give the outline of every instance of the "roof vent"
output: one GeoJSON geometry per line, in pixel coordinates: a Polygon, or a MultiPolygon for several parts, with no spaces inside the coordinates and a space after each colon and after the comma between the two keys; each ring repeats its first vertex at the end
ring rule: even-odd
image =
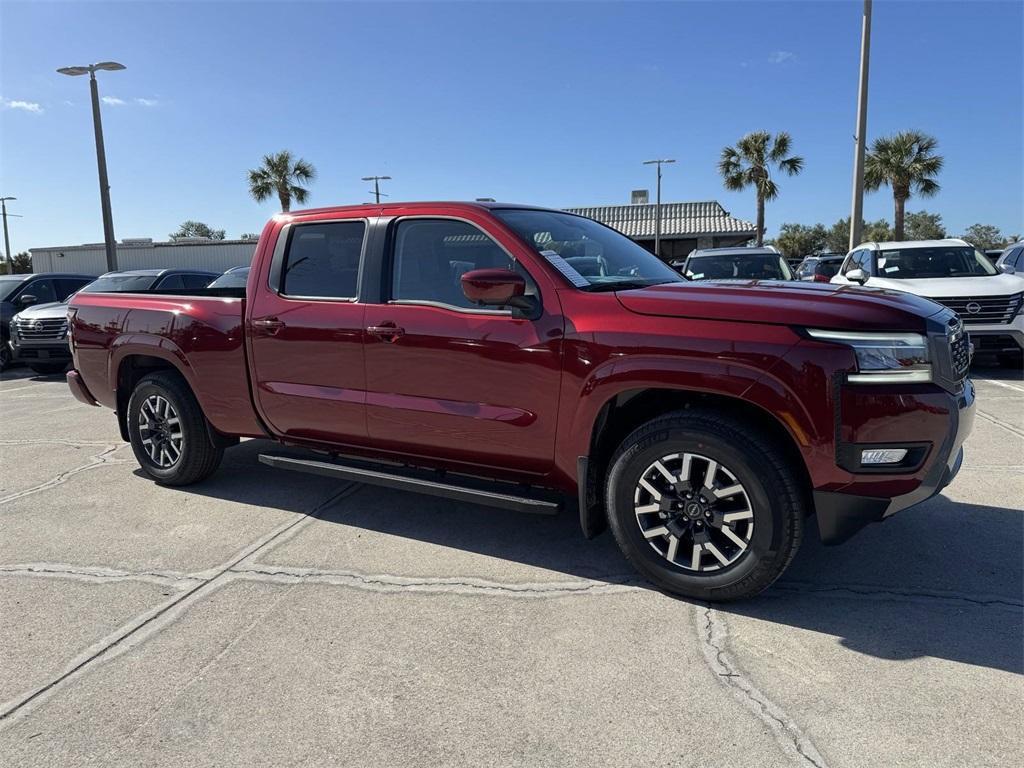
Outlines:
{"type": "Polygon", "coordinates": [[[638,189],[631,192],[631,205],[644,205],[649,204],[649,198],[650,194],[648,189],[638,189]]]}
{"type": "Polygon", "coordinates": [[[153,246],[153,238],[123,238],[120,244],[127,246],[153,246]]]}

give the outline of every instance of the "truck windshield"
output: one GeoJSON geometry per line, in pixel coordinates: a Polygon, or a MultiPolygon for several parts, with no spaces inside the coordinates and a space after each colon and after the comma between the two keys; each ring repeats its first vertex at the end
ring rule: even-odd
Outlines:
{"type": "Polygon", "coordinates": [[[903,250],[881,250],[878,259],[878,276],[889,279],[920,279],[958,277],[990,276],[1000,274],[986,257],[974,248],[962,246],[944,246],[940,247],[910,248],[903,250]]]}
{"type": "Polygon", "coordinates": [[[0,301],[6,301],[17,289],[23,283],[26,278],[23,276],[0,276],[0,301]]]}
{"type": "Polygon", "coordinates": [[[691,257],[686,263],[686,277],[693,280],[750,279],[763,280],[793,280],[793,275],[783,256],[772,254],[714,254],[710,255],[691,257]]]}
{"type": "Polygon", "coordinates": [[[137,275],[124,274],[120,275],[110,275],[101,277],[81,289],[83,293],[106,292],[128,292],[149,290],[152,286],[156,279],[156,275],[137,275]]]}
{"type": "Polygon", "coordinates": [[[523,209],[497,209],[492,212],[543,257],[547,259],[578,287],[584,290],[623,290],[670,282],[683,282],[683,278],[670,267],[638,244],[616,231],[584,217],[551,211],[523,209]]]}

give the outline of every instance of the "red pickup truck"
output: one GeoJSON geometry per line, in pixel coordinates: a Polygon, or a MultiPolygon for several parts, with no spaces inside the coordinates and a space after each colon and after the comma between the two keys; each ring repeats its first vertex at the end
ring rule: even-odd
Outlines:
{"type": "Polygon", "coordinates": [[[188,295],[79,293],[68,308],[74,364],[67,381],[79,401],[111,407],[143,470],[160,484],[183,485],[205,479],[240,437],[266,437],[309,451],[260,456],[266,464],[522,511],[552,513],[564,505],[578,508],[583,534],[592,538],[609,525],[622,551],[640,572],[664,590],[695,598],[721,600],[752,596],[780,576],[796,552],[808,517],[815,514],[822,539],[831,544],[939,492],[958,473],[974,410],[974,388],[967,376],[971,345],[955,313],[923,298],[885,290],[803,282],[688,281],[624,235],[586,218],[554,210],[489,203],[410,203],[318,209],[275,216],[263,230],[244,292],[201,290],[188,295]]]}

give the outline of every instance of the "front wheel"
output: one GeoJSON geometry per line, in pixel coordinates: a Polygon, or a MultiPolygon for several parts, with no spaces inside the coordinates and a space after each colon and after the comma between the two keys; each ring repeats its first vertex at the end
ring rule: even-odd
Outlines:
{"type": "Polygon", "coordinates": [[[159,484],[181,486],[200,481],[214,472],[222,459],[224,449],[213,444],[208,431],[205,418],[197,400],[187,385],[175,373],[159,372],[148,375],[141,379],[133,391],[128,404],[127,425],[133,451],[142,469],[159,484]]]}
{"type": "Polygon", "coordinates": [[[802,537],[804,514],[803,494],[783,452],[756,429],[716,412],[693,409],[654,419],[627,436],[612,459],[605,497],[611,529],[626,558],[654,584],[676,595],[705,600],[733,600],[755,596],[778,578],[795,555],[802,537]]]}

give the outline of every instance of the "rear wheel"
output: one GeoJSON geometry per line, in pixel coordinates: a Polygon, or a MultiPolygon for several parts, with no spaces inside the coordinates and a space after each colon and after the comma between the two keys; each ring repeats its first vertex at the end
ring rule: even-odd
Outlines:
{"type": "Polygon", "coordinates": [[[67,363],[40,363],[30,365],[31,370],[36,373],[42,375],[54,375],[64,372],[67,367],[67,363]]]}
{"type": "Polygon", "coordinates": [[[128,404],[127,425],[133,451],[142,469],[158,483],[174,486],[187,485],[202,480],[214,472],[222,459],[223,449],[211,441],[205,418],[197,401],[188,386],[175,374],[160,372],[143,377],[134,390],[128,404]]]}
{"type": "Polygon", "coordinates": [[[610,525],[622,552],[642,574],[664,590],[687,597],[710,600],[729,600],[750,597],[765,589],[785,570],[797,550],[802,536],[804,513],[803,495],[782,451],[753,428],[716,412],[692,410],[660,417],[637,429],[623,441],[611,463],[606,500],[610,525]]]}

